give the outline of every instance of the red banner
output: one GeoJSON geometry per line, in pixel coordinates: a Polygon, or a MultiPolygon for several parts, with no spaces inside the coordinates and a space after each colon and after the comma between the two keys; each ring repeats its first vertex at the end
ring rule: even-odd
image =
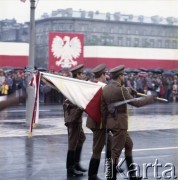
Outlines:
{"type": "Polygon", "coordinates": [[[50,32],[49,35],[49,51],[48,68],[49,70],[57,72],[61,70],[62,69],[68,69],[83,63],[83,53],[84,35],[82,34],[66,33],[50,32]]]}

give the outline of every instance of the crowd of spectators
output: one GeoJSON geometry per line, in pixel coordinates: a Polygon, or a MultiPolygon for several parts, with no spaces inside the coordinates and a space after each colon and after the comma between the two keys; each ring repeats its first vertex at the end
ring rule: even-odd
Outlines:
{"type": "MultiPolygon", "coordinates": [[[[141,93],[147,94],[151,94],[156,93],[158,97],[164,98],[168,100],[170,102],[174,102],[178,101],[178,75],[176,74],[170,74],[156,73],[150,72],[140,71],[138,72],[127,72],[125,80],[125,86],[130,87],[136,90],[141,93]]],[[[2,69],[0,69],[0,94],[1,96],[8,95],[13,93],[18,92],[22,93],[26,91],[27,83],[26,73],[22,70],[14,70],[7,72],[6,72],[2,69]]],[[[40,103],[57,103],[62,104],[63,102],[63,96],[62,94],[41,81],[39,91],[40,103]]],[[[93,76],[90,71],[91,70],[87,70],[86,73],[86,80],[93,80],[93,76]]],[[[62,71],[58,73],[57,74],[70,77],[71,76],[70,72],[66,71],[62,71]]],[[[110,80],[109,72],[107,75],[108,84],[110,80]]],[[[52,73],[54,72],[49,72],[52,73]]]]}
{"type": "Polygon", "coordinates": [[[158,97],[166,99],[170,102],[171,101],[177,102],[176,101],[178,97],[178,76],[176,75],[171,75],[155,74],[149,73],[146,75],[142,75],[136,74],[138,75],[132,74],[127,76],[126,81],[126,86],[131,87],[141,93],[148,94],[156,94],[158,97]]]}
{"type": "Polygon", "coordinates": [[[27,83],[25,76],[25,74],[23,70],[17,71],[13,71],[7,72],[2,69],[0,69],[0,95],[2,96],[9,95],[16,92],[21,93],[25,92],[26,91],[27,83]]]}

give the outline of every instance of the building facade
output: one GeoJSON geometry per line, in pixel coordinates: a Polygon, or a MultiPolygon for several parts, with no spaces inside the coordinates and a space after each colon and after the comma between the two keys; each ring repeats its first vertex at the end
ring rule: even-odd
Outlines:
{"type": "MultiPolygon", "coordinates": [[[[84,46],[113,46],[128,47],[149,48],[178,49],[178,19],[171,17],[163,18],[159,16],[145,17],[141,15],[139,16],[130,15],[125,15],[118,12],[112,14],[108,12],[109,13],[104,13],[89,11],[79,10],[81,11],[75,11],[71,8],[67,9],[60,9],[53,11],[50,15],[46,13],[42,14],[41,19],[36,20],[36,48],[35,55],[36,57],[35,62],[36,66],[48,67],[48,32],[71,32],[80,33],[84,34],[84,46]]],[[[27,23],[20,28],[11,28],[4,30],[1,23],[0,34],[0,41],[28,41],[28,36],[27,23]]]]}
{"type": "Polygon", "coordinates": [[[29,35],[29,26],[28,24],[30,23],[21,24],[23,23],[16,23],[18,22],[14,19],[11,20],[7,19],[5,20],[0,21],[0,41],[3,42],[28,42],[29,37],[28,33],[29,35]]]}

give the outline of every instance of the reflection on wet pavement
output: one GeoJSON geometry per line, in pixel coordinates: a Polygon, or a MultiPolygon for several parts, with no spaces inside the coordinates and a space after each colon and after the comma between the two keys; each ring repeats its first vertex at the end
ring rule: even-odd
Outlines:
{"type": "MultiPolygon", "coordinates": [[[[25,119],[25,108],[21,106],[14,107],[6,110],[4,114],[1,111],[0,118],[0,179],[5,180],[66,180],[66,170],[65,166],[67,150],[67,131],[64,125],[62,107],[57,105],[41,106],[40,109],[40,118],[39,123],[33,131],[33,138],[27,138],[29,128],[26,124],[25,119]]],[[[171,163],[175,165],[176,175],[178,175],[178,154],[177,156],[178,148],[178,108],[177,104],[170,103],[166,104],[156,104],[138,108],[129,107],[129,130],[134,143],[134,159],[137,164],[141,165],[145,163],[154,163],[157,158],[161,164],[171,163]]],[[[87,168],[91,157],[92,145],[92,134],[90,130],[85,127],[86,117],[85,115],[83,126],[86,133],[86,140],[82,154],[82,165],[87,168]]],[[[103,149],[99,171],[99,176],[104,179],[104,162],[105,153],[103,149]]],[[[148,176],[150,180],[155,179],[152,171],[148,171],[148,176]]],[[[74,179],[88,180],[87,173],[83,177],[74,179]]],[[[119,180],[123,179],[119,174],[118,176],[119,180]]],[[[160,175],[162,170],[164,170],[164,165],[159,173],[160,175]]]]}

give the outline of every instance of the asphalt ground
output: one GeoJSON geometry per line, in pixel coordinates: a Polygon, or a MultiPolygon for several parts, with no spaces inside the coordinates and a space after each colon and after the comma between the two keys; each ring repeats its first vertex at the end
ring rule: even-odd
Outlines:
{"type": "MultiPolygon", "coordinates": [[[[67,180],[66,173],[67,135],[67,131],[63,122],[63,118],[60,106],[47,105],[40,108],[40,118],[37,126],[33,131],[32,139],[28,137],[29,128],[26,123],[25,116],[25,109],[21,106],[15,107],[5,110],[0,113],[0,179],[5,180],[67,180]]],[[[159,175],[161,180],[170,177],[169,179],[174,179],[178,174],[178,108],[177,104],[169,104],[156,104],[143,107],[139,109],[130,108],[129,115],[129,132],[134,144],[134,148],[133,153],[134,157],[134,161],[140,169],[140,174],[146,179],[155,180],[159,175]],[[172,171],[164,175],[164,172],[172,167],[172,171]],[[147,172],[145,175],[145,167],[151,165],[152,167],[147,168],[147,172]],[[156,166],[157,163],[160,166],[156,166]]],[[[90,130],[85,127],[86,116],[84,116],[84,120],[83,127],[87,137],[83,148],[81,162],[84,167],[88,168],[92,150],[92,134],[90,130]]],[[[99,171],[99,176],[105,179],[104,167],[105,159],[105,149],[103,149],[99,171]]],[[[87,172],[83,177],[77,179],[88,180],[87,172]]],[[[124,179],[124,175],[118,174],[118,179],[124,179]]],[[[123,153],[121,158],[124,158],[123,153]]],[[[125,163],[122,167],[125,168],[125,163]]]]}

